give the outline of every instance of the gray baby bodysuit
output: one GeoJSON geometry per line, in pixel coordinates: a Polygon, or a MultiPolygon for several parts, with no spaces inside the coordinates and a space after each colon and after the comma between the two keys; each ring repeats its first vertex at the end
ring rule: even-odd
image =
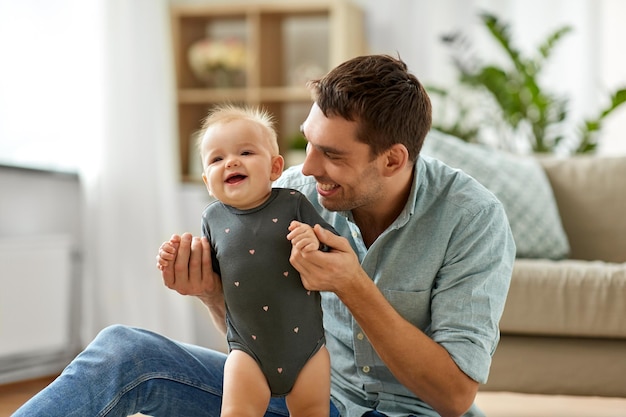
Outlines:
{"type": "Polygon", "coordinates": [[[299,274],[290,263],[291,243],[287,238],[289,224],[294,220],[311,225],[319,224],[329,230],[336,232],[317,212],[305,196],[294,189],[274,188],[269,199],[259,207],[248,210],[240,210],[217,201],[207,205],[202,218],[203,235],[207,236],[212,247],[213,267],[221,276],[226,305],[228,349],[239,349],[249,354],[256,360],[266,377],[273,396],[284,396],[290,392],[302,367],[325,343],[320,296],[318,292],[308,291],[303,287],[299,274]]]}

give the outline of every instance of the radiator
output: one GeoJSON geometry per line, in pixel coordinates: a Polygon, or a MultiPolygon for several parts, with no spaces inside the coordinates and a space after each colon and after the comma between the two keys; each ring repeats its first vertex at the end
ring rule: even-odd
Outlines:
{"type": "Polygon", "coordinates": [[[76,315],[78,294],[77,287],[77,257],[74,251],[72,239],[69,235],[22,238],[0,238],[0,383],[58,373],[76,352],[77,342],[77,325],[76,315]]]}

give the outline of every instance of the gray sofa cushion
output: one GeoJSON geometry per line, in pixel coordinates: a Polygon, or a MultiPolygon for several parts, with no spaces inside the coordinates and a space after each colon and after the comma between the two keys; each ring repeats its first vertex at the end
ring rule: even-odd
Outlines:
{"type": "Polygon", "coordinates": [[[502,333],[510,333],[524,335],[539,335],[616,338],[626,339],[626,264],[617,264],[598,261],[563,260],[559,261],[519,259],[515,262],[511,284],[500,327],[502,333]]]}

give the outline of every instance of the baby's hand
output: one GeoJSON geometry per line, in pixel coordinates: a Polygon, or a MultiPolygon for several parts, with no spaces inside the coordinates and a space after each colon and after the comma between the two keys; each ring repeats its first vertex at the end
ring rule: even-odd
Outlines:
{"type": "Polygon", "coordinates": [[[307,224],[296,221],[292,221],[289,227],[290,232],[287,236],[287,239],[291,241],[293,247],[294,247],[302,252],[308,252],[318,250],[320,249],[320,243],[315,234],[312,227],[307,224]]]}
{"type": "Polygon", "coordinates": [[[168,266],[170,261],[175,261],[177,252],[181,239],[179,235],[173,235],[169,241],[163,242],[159,249],[158,253],[156,257],[157,261],[157,268],[162,271],[168,266]]]}

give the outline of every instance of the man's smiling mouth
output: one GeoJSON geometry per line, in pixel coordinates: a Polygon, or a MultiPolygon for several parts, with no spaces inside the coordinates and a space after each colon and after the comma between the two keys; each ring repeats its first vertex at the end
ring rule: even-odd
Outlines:
{"type": "Polygon", "coordinates": [[[325,191],[330,191],[334,189],[340,187],[336,184],[327,184],[319,182],[318,181],[317,185],[320,190],[325,191]]]}

